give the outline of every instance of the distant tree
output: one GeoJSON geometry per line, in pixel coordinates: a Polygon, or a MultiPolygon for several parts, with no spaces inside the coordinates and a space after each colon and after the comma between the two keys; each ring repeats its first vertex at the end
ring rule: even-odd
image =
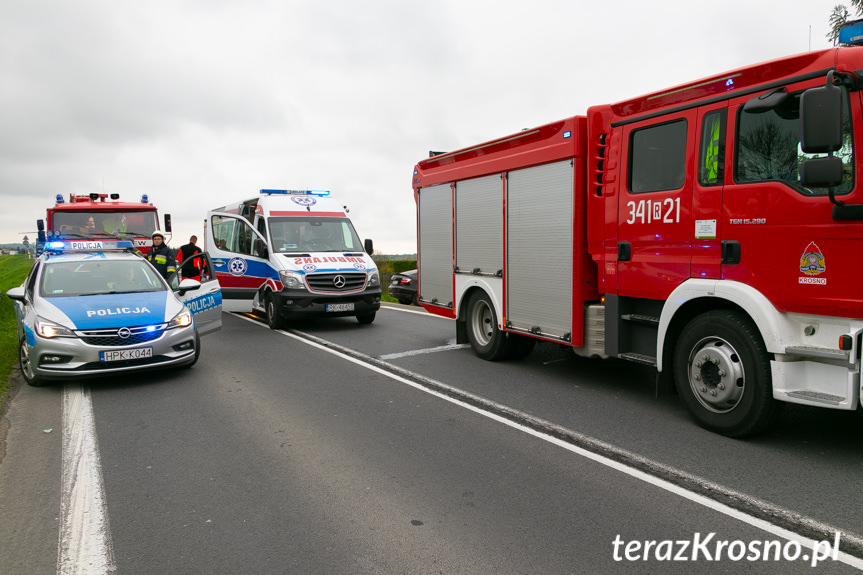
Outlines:
{"type": "MultiPolygon", "coordinates": [[[[849,9],[844,5],[835,5],[829,17],[830,31],[826,36],[835,46],[838,41],[839,32],[842,27],[849,21],[850,15],[849,9]]],[[[855,10],[858,17],[863,15],[863,0],[850,0],[851,7],[855,10]]]]}

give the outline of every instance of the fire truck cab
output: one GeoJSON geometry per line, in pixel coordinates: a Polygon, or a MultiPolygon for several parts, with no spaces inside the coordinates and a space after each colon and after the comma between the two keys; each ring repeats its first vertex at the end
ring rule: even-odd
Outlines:
{"type": "Polygon", "coordinates": [[[858,255],[863,247],[863,188],[857,182],[863,119],[861,96],[863,47],[840,47],[759,64],[618,103],[591,107],[583,114],[418,162],[412,181],[418,212],[419,303],[431,312],[457,320],[458,341],[469,341],[479,357],[495,360],[525,355],[536,340],[558,342],[585,356],[614,357],[657,367],[658,385],[672,381],[699,425],[736,438],[757,433],[768,425],[780,401],[853,411],[861,401],[860,353],[863,324],[863,274],[858,255]]]}

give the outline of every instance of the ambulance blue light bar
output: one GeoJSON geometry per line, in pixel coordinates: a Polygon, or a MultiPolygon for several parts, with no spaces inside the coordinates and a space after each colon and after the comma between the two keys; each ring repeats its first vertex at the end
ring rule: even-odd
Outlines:
{"type": "Polygon", "coordinates": [[[330,194],[330,191],[320,190],[287,190],[265,189],[261,189],[259,193],[269,195],[273,194],[290,195],[304,195],[327,196],[330,194]]]}
{"type": "Polygon", "coordinates": [[[838,40],[840,44],[855,45],[863,44],[863,20],[859,20],[850,22],[840,29],[838,40]]]}

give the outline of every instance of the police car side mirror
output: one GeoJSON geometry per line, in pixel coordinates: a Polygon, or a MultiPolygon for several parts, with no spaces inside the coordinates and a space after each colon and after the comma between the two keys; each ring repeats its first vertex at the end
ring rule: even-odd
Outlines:
{"type": "Polygon", "coordinates": [[[13,300],[21,301],[25,301],[25,289],[23,286],[20,286],[9,289],[6,293],[6,296],[13,300]]]}
{"type": "Polygon", "coordinates": [[[202,284],[198,281],[190,278],[184,278],[180,283],[176,291],[182,296],[187,292],[196,290],[200,288],[202,284]]]}

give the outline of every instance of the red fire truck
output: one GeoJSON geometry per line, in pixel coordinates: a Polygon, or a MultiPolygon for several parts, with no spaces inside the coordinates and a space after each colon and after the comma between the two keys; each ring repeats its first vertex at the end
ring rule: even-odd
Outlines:
{"type": "Polygon", "coordinates": [[[618,358],[655,366],[658,386],[673,384],[698,424],[734,438],[755,434],[767,426],[781,401],[853,411],[861,400],[861,334],[863,330],[863,185],[857,186],[858,150],[863,149],[863,47],[843,46],[758,64],[614,104],[594,106],[576,116],[449,153],[433,155],[416,164],[412,182],[418,213],[419,303],[430,312],[456,320],[457,341],[470,343],[476,355],[492,361],[525,355],[538,339],[571,346],[578,355],[618,358]]]}
{"type": "MultiPolygon", "coordinates": [[[[119,237],[130,240],[138,250],[145,254],[152,244],[151,235],[158,228],[159,220],[157,210],[150,202],[147,195],[142,195],[140,203],[119,201],[119,194],[104,194],[92,193],[88,195],[70,194],[68,204],[61,195],[57,193],[55,206],[47,209],[47,227],[42,219],[37,221],[38,234],[37,251],[48,241],[55,240],[74,241],[84,239],[119,237]]],[[[169,233],[171,229],[170,215],[165,214],[163,232],[169,233]]]]}

